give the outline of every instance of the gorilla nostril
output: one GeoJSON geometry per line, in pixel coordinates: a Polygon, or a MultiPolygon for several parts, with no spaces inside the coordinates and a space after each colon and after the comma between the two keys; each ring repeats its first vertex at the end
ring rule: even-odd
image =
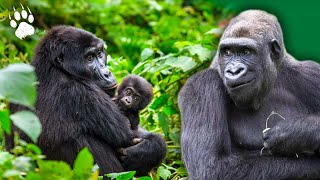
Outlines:
{"type": "Polygon", "coordinates": [[[239,72],[241,72],[245,69],[241,67],[237,69],[234,73],[236,75],[241,73],[239,72]]]}

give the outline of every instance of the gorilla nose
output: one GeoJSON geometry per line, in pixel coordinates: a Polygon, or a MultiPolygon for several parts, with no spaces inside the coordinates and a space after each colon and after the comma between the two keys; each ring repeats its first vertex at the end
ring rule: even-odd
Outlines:
{"type": "Polygon", "coordinates": [[[242,63],[234,63],[236,64],[231,64],[226,67],[225,72],[225,77],[229,79],[233,79],[231,80],[237,79],[244,75],[245,73],[246,75],[247,70],[247,66],[242,63]]]}
{"type": "Polygon", "coordinates": [[[104,74],[105,77],[108,78],[110,74],[110,71],[106,71],[104,74]]]}
{"type": "Polygon", "coordinates": [[[129,104],[130,106],[131,102],[130,98],[125,98],[125,101],[128,106],[129,104]]]}

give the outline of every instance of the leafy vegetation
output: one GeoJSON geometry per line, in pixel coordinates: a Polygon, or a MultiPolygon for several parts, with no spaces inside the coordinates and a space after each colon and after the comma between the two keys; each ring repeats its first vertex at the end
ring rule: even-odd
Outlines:
{"type": "MultiPolygon", "coordinates": [[[[141,75],[154,85],[154,101],[140,114],[142,126],[152,132],[163,134],[167,142],[168,152],[165,162],[148,177],[143,177],[138,179],[179,179],[187,177],[187,172],[181,160],[180,143],[181,120],[177,104],[177,96],[180,89],[189,76],[209,66],[223,28],[230,17],[229,14],[215,4],[200,0],[189,1],[175,0],[139,0],[135,1],[127,0],[98,0],[94,1],[76,0],[65,1],[59,0],[30,0],[22,4],[28,5],[35,16],[35,21],[33,25],[36,29],[36,34],[23,40],[18,39],[14,34],[14,29],[9,26],[8,15],[13,5],[20,7],[9,0],[0,5],[0,33],[0,67],[4,68],[0,72],[0,113],[1,133],[11,133],[10,128],[11,122],[21,129],[35,142],[41,130],[41,126],[37,117],[31,111],[26,111],[9,115],[8,103],[12,102],[27,106],[32,110],[36,94],[35,89],[36,79],[32,67],[27,64],[32,60],[33,48],[48,28],[60,24],[65,24],[82,28],[95,34],[106,42],[109,67],[119,81],[129,73],[141,75]],[[27,63],[23,64],[8,65],[15,63],[27,63]]],[[[23,142],[16,137],[16,145],[12,152],[0,151],[0,178],[15,179],[98,179],[98,172],[93,164],[93,157],[86,148],[79,153],[73,171],[67,163],[46,160],[37,146],[23,142]]],[[[116,179],[132,179],[135,172],[111,173],[107,176],[116,179]]],[[[4,144],[4,139],[0,135],[0,139],[4,144]]]]}

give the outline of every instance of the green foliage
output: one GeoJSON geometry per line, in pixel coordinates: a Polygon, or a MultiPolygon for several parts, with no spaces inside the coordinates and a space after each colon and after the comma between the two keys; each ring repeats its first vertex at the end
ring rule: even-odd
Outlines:
{"type": "Polygon", "coordinates": [[[93,158],[87,148],[81,150],[78,156],[74,165],[74,169],[72,170],[69,164],[62,161],[54,161],[44,160],[44,156],[41,155],[40,149],[36,146],[32,144],[28,144],[20,140],[18,144],[12,151],[12,153],[6,152],[0,152],[0,179],[6,178],[7,179],[22,179],[31,180],[54,179],[63,179],[68,180],[79,179],[98,180],[98,171],[91,173],[91,169],[93,165],[93,158]]]}
{"type": "Polygon", "coordinates": [[[1,70],[0,71],[0,84],[3,86],[0,86],[0,98],[4,98],[14,103],[24,105],[32,109],[34,105],[35,101],[36,90],[35,85],[36,77],[34,72],[34,68],[32,66],[24,64],[13,64],[1,70]]]}
{"type": "Polygon", "coordinates": [[[165,180],[166,180],[171,176],[171,172],[163,166],[160,166],[157,171],[157,179],[160,179],[160,177],[165,180]]]}
{"type": "Polygon", "coordinates": [[[76,159],[74,165],[74,177],[77,179],[81,179],[85,177],[87,177],[84,179],[88,179],[91,175],[91,171],[94,164],[94,160],[92,155],[89,151],[88,148],[83,148],[85,149],[81,150],[76,159]]]}
{"type": "Polygon", "coordinates": [[[20,111],[10,115],[10,117],[12,121],[15,125],[16,126],[29,136],[33,142],[37,142],[37,140],[41,132],[41,124],[37,116],[31,112],[29,111],[20,111]]]}
{"type": "Polygon", "coordinates": [[[135,172],[136,171],[129,171],[129,172],[113,173],[112,173],[105,175],[113,180],[115,179],[116,180],[130,180],[134,178],[135,172]]]}
{"type": "MultiPolygon", "coordinates": [[[[109,67],[119,81],[129,73],[141,75],[154,85],[154,99],[148,107],[140,113],[141,125],[149,131],[163,134],[167,142],[168,152],[166,159],[158,169],[150,173],[150,177],[142,177],[138,179],[178,179],[188,176],[181,160],[180,143],[181,121],[180,114],[177,104],[177,95],[187,78],[193,74],[209,66],[220,35],[223,27],[223,20],[230,17],[222,9],[207,1],[203,0],[186,1],[180,0],[139,0],[135,1],[127,0],[97,0],[93,1],[77,0],[64,1],[60,0],[33,0],[23,1],[23,5],[28,5],[35,16],[35,21],[32,25],[36,28],[36,34],[21,41],[14,34],[14,29],[9,26],[9,22],[6,18],[13,5],[20,7],[13,0],[9,0],[0,4],[0,34],[0,67],[4,67],[17,62],[28,63],[31,59],[35,45],[48,29],[54,25],[63,24],[72,25],[90,31],[105,41],[107,45],[108,61],[109,67]]],[[[3,151],[9,165],[4,169],[0,166],[0,177],[9,177],[15,179],[25,178],[30,179],[98,179],[97,171],[91,173],[93,161],[88,149],[81,151],[75,163],[73,171],[67,163],[44,160],[38,151],[29,144],[18,144],[11,155],[3,151]],[[30,161],[25,161],[25,167],[29,167],[28,163],[34,165],[22,171],[16,168],[12,161],[21,156],[31,157],[30,161]],[[36,164],[38,168],[33,168],[36,164]]],[[[15,125],[20,128],[36,142],[41,128],[36,117],[30,112],[26,112],[9,116],[8,103],[12,102],[27,106],[33,110],[35,93],[35,79],[32,67],[24,65],[12,65],[0,71],[0,116],[1,130],[10,134],[10,118],[15,125]]],[[[132,179],[135,173],[130,172],[108,174],[108,176],[117,179],[132,179]]]]}

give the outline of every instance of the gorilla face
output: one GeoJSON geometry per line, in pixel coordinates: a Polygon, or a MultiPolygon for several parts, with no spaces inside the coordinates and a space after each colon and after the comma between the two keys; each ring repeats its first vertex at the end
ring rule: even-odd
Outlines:
{"type": "Polygon", "coordinates": [[[118,92],[117,102],[125,111],[129,110],[130,111],[137,111],[141,110],[147,106],[151,101],[153,97],[152,85],[142,77],[135,75],[127,75],[123,80],[119,87],[118,92]]]}
{"type": "Polygon", "coordinates": [[[249,104],[256,106],[254,100],[259,99],[258,97],[267,93],[275,80],[277,75],[276,64],[276,54],[278,54],[279,48],[277,41],[271,41],[264,44],[265,40],[263,39],[259,41],[254,38],[244,37],[236,37],[232,36],[230,37],[225,37],[220,41],[218,54],[218,58],[220,70],[220,74],[227,90],[236,105],[243,107],[249,104]]]}
{"type": "Polygon", "coordinates": [[[115,95],[115,91],[117,87],[117,83],[115,78],[106,66],[106,57],[104,49],[104,42],[100,39],[96,37],[92,34],[83,30],[77,29],[72,27],[62,26],[52,30],[50,35],[46,35],[51,39],[50,44],[47,44],[52,52],[53,57],[51,57],[55,66],[60,69],[68,75],[75,78],[81,79],[85,79],[96,84],[112,97],[115,95]]]}
{"type": "Polygon", "coordinates": [[[119,94],[119,103],[123,106],[125,110],[130,111],[130,110],[135,111],[137,111],[141,109],[141,100],[142,100],[141,96],[137,90],[133,87],[128,87],[124,89],[124,91],[119,94]]]}
{"type": "Polygon", "coordinates": [[[254,40],[246,38],[228,38],[221,41],[220,46],[220,63],[221,71],[223,75],[223,79],[225,84],[227,88],[230,93],[235,93],[246,90],[253,87],[259,82],[255,79],[259,79],[259,75],[258,70],[261,69],[258,58],[260,53],[256,43],[254,40]]]}
{"type": "Polygon", "coordinates": [[[88,48],[87,49],[84,54],[83,58],[86,65],[91,73],[92,80],[96,82],[96,84],[109,94],[111,97],[114,96],[116,88],[117,88],[117,83],[115,78],[111,72],[107,69],[106,64],[106,59],[105,52],[103,46],[103,42],[99,42],[98,44],[88,48]]]}

